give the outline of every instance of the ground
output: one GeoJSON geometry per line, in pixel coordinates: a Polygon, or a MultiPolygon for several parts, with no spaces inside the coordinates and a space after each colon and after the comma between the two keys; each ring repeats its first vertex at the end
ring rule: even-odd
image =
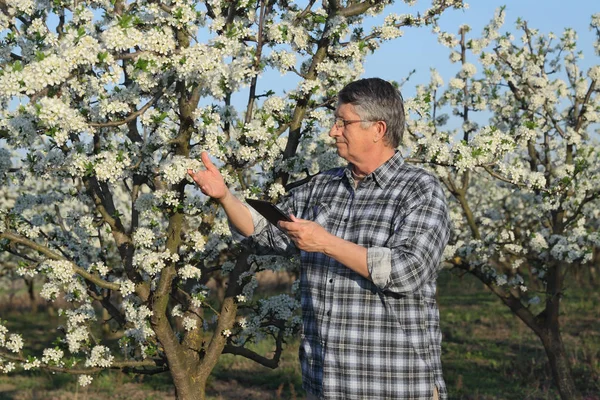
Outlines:
{"type": "MultiPolygon", "coordinates": [[[[552,381],[545,353],[537,337],[520,321],[480,282],[469,275],[460,277],[454,273],[445,271],[440,278],[438,294],[444,340],[442,358],[445,376],[451,400],[474,400],[509,399],[555,400],[559,398],[552,381]]],[[[100,374],[87,389],[78,387],[74,378],[66,375],[37,372],[0,375],[0,400],[54,399],[59,400],[94,400],[98,399],[125,400],[175,399],[174,389],[168,375],[135,377],[116,372],[100,374]]],[[[286,345],[279,368],[272,370],[238,356],[226,355],[222,356],[208,383],[208,395],[211,400],[247,400],[303,399],[299,364],[297,358],[298,338],[286,345]]],[[[589,282],[572,279],[568,282],[563,299],[561,321],[564,334],[564,341],[571,358],[576,384],[586,400],[600,400],[600,321],[597,316],[600,305],[600,291],[589,282]]],[[[35,350],[40,351],[43,345],[42,340],[55,334],[50,329],[56,329],[55,317],[42,309],[35,315],[28,313],[27,297],[13,297],[11,305],[6,294],[0,301],[0,315],[16,332],[21,331],[34,343],[35,350]]],[[[266,342],[258,345],[257,350],[263,354],[271,351],[271,344],[266,342]]]]}

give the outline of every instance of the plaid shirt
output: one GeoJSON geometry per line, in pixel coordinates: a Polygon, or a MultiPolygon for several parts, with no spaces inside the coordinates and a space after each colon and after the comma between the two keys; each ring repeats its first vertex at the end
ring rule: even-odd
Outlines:
{"type": "MultiPolygon", "coordinates": [[[[441,257],[449,235],[449,220],[445,197],[438,180],[426,171],[404,163],[397,151],[393,157],[361,181],[356,188],[349,167],[333,169],[315,176],[306,184],[297,188],[280,204],[280,208],[301,218],[317,222],[334,235],[367,248],[367,264],[372,280],[368,280],[323,253],[301,252],[301,275],[300,279],[303,328],[299,353],[303,378],[303,386],[310,394],[326,399],[433,399],[433,385],[437,385],[441,400],[447,397],[441,366],[441,337],[438,308],[435,299],[436,283],[441,257]]],[[[285,253],[295,248],[289,238],[250,208],[255,226],[254,240],[257,244],[285,253]]]]}

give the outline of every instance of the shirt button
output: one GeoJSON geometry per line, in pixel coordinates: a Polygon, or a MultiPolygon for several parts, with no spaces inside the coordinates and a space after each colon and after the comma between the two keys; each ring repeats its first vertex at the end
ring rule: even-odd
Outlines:
{"type": "Polygon", "coordinates": [[[342,221],[345,223],[347,223],[349,219],[350,218],[346,218],[342,221]]]}
{"type": "Polygon", "coordinates": [[[330,278],[329,281],[329,283],[333,283],[333,278],[330,278]]]}
{"type": "Polygon", "coordinates": [[[327,311],[327,316],[331,316],[331,310],[329,311],[327,311]]]}

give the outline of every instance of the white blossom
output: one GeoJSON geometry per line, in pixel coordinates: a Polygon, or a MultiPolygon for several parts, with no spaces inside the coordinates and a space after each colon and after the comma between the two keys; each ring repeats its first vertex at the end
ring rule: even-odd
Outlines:
{"type": "Polygon", "coordinates": [[[201,271],[200,269],[189,264],[186,264],[186,265],[179,269],[178,271],[178,275],[180,276],[182,280],[193,279],[199,279],[201,275],[201,271]]]}
{"type": "Polygon", "coordinates": [[[80,375],[78,379],[78,384],[83,387],[88,386],[93,380],[93,378],[91,376],[87,375],[80,375]]]}
{"type": "Polygon", "coordinates": [[[16,353],[20,352],[23,347],[23,340],[20,334],[10,334],[6,340],[4,341],[3,346],[8,350],[14,353],[16,353]]]}
{"type": "Polygon", "coordinates": [[[449,81],[451,87],[457,89],[463,89],[465,86],[465,81],[459,78],[454,78],[449,81]]]}
{"type": "Polygon", "coordinates": [[[85,367],[92,367],[109,368],[112,364],[115,357],[110,354],[110,350],[106,346],[98,345],[93,348],[88,358],[85,363],[85,367]]]}
{"type": "Polygon", "coordinates": [[[194,318],[186,316],[186,317],[183,318],[183,326],[186,331],[191,331],[197,329],[197,322],[194,318]]]}
{"type": "Polygon", "coordinates": [[[44,364],[49,365],[62,366],[63,364],[62,357],[63,359],[64,353],[62,350],[55,348],[48,348],[43,350],[43,355],[41,361],[44,364]]]}

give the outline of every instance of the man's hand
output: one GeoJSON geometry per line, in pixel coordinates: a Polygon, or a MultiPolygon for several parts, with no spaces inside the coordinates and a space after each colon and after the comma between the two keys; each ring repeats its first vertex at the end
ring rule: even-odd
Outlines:
{"type": "Polygon", "coordinates": [[[332,235],[321,226],[315,222],[307,220],[299,219],[292,215],[289,215],[293,222],[281,221],[279,222],[279,226],[292,240],[298,249],[308,252],[316,252],[325,253],[328,244],[331,241],[332,235]]]}
{"type": "Polygon", "coordinates": [[[216,167],[211,161],[207,152],[201,152],[201,159],[206,169],[195,172],[188,168],[188,173],[196,183],[204,194],[213,198],[219,201],[223,200],[230,192],[226,185],[222,176],[216,167]]]}

